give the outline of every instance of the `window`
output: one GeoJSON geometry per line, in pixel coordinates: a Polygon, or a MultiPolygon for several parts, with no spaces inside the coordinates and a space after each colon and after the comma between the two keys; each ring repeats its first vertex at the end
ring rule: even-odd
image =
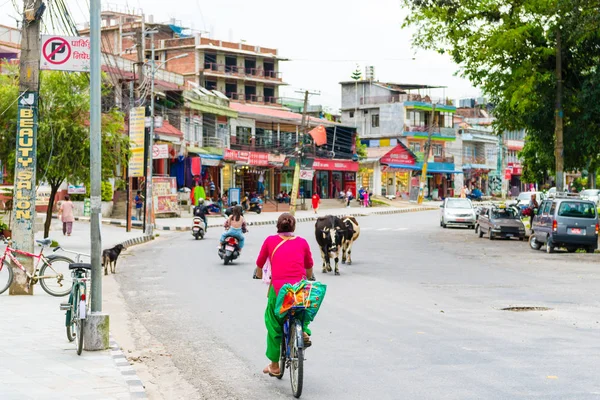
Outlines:
{"type": "Polygon", "coordinates": [[[595,207],[593,203],[581,202],[571,202],[567,201],[560,204],[558,214],[559,216],[575,218],[595,218],[596,214],[595,207]]]}
{"type": "Polygon", "coordinates": [[[433,144],[432,146],[432,150],[433,156],[436,156],[441,157],[443,154],[443,146],[438,144],[433,144]]]}
{"type": "Polygon", "coordinates": [[[421,144],[416,142],[412,142],[414,143],[410,143],[410,145],[409,145],[412,152],[420,152],[421,150],[421,144]]]}
{"type": "Polygon", "coordinates": [[[354,111],[350,111],[349,114],[349,118],[354,118],[354,111]]]}
{"type": "Polygon", "coordinates": [[[201,137],[202,129],[201,125],[197,123],[194,123],[193,126],[193,133],[194,131],[193,139],[195,142],[199,142],[201,141],[201,137]]]}
{"type": "Polygon", "coordinates": [[[418,111],[409,111],[407,114],[407,119],[409,122],[410,126],[425,126],[425,120],[423,115],[418,111]]]}
{"type": "Polygon", "coordinates": [[[440,120],[439,125],[446,128],[452,128],[453,126],[453,114],[448,112],[444,112],[446,113],[440,113],[440,120]]]}
{"type": "Polygon", "coordinates": [[[371,124],[373,128],[375,128],[379,127],[379,114],[372,114],[371,117],[371,124]]]}
{"type": "Polygon", "coordinates": [[[216,90],[217,88],[217,82],[215,81],[205,81],[205,88],[208,90],[216,90]]]}
{"type": "Polygon", "coordinates": [[[364,112],[364,114],[368,114],[369,112],[369,111],[365,109],[364,112]]]}
{"type": "Polygon", "coordinates": [[[217,56],[216,53],[205,53],[204,58],[204,67],[205,69],[214,70],[218,70],[217,60],[217,56]]]}
{"type": "Polygon", "coordinates": [[[251,137],[251,128],[249,127],[241,127],[239,125],[236,129],[236,144],[241,145],[250,145],[251,137]]]}
{"type": "Polygon", "coordinates": [[[255,138],[255,144],[258,148],[259,147],[265,148],[273,146],[273,131],[259,128],[256,129],[255,138]]]}
{"type": "Polygon", "coordinates": [[[543,210],[542,213],[544,214],[548,214],[552,205],[552,203],[551,201],[547,201],[543,206],[543,210]]]}
{"type": "Polygon", "coordinates": [[[487,148],[486,151],[486,157],[488,162],[493,161],[496,157],[496,149],[492,148],[487,148]]]}

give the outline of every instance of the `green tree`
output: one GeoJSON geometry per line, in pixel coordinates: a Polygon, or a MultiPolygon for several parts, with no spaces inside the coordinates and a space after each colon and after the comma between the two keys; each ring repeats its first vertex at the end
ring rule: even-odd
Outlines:
{"type": "Polygon", "coordinates": [[[362,79],[362,72],[359,65],[356,65],[356,68],[354,72],[352,73],[351,78],[356,81],[358,81],[362,79]]]}
{"type": "MultiPolygon", "coordinates": [[[[90,162],[89,145],[89,79],[87,74],[55,72],[44,72],[41,77],[37,155],[37,174],[38,182],[47,182],[51,190],[43,235],[48,236],[56,195],[63,182],[77,183],[89,182],[89,168],[90,162]]],[[[122,113],[112,110],[102,115],[102,173],[104,179],[114,176],[117,166],[126,164],[129,152],[129,139],[124,133],[124,119],[122,113]]],[[[6,160],[10,172],[14,171],[14,159],[16,127],[3,131],[8,143],[0,148],[0,159],[6,160]]],[[[10,123],[4,117],[0,117],[0,127],[10,123]]],[[[14,112],[16,116],[16,103],[14,112]]]]}
{"type": "Polygon", "coordinates": [[[600,2],[587,0],[523,0],[517,1],[495,0],[486,1],[472,0],[402,0],[411,11],[403,26],[415,26],[417,30],[413,40],[415,46],[448,54],[459,66],[461,75],[482,89],[495,105],[496,129],[498,133],[508,130],[526,129],[528,143],[522,154],[525,159],[525,174],[528,179],[538,178],[549,171],[554,172],[554,143],[556,91],[557,83],[556,73],[557,35],[561,33],[564,94],[563,98],[565,147],[564,151],[565,169],[575,169],[585,167],[591,158],[597,158],[597,130],[581,129],[580,124],[586,109],[594,105],[580,102],[581,87],[598,63],[600,39],[596,11],[600,2]]]}

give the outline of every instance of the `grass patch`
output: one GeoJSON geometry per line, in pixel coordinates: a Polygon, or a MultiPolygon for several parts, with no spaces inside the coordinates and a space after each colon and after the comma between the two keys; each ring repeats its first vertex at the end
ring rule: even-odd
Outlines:
{"type": "Polygon", "coordinates": [[[374,207],[377,206],[385,206],[385,207],[389,206],[386,202],[375,199],[372,199],[372,204],[374,207]]]}

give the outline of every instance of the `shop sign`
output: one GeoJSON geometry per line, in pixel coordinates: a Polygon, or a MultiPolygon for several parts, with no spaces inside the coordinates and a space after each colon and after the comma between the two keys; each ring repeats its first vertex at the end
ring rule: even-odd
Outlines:
{"type": "Polygon", "coordinates": [[[505,177],[504,175],[505,180],[510,180],[512,176],[512,167],[508,167],[510,168],[506,168],[505,173],[505,177]]]}
{"type": "Polygon", "coordinates": [[[86,218],[87,217],[91,216],[91,202],[90,198],[86,198],[84,199],[83,214],[86,218]]]}
{"type": "Polygon", "coordinates": [[[169,158],[169,146],[166,144],[155,144],[157,145],[153,145],[153,159],[165,159],[169,158]]]}
{"type": "Polygon", "coordinates": [[[174,177],[152,177],[153,191],[153,202],[155,214],[176,213],[178,212],[178,200],[176,178],[174,177]]]}
{"type": "Polygon", "coordinates": [[[34,211],[36,194],[35,183],[36,161],[36,141],[38,112],[37,114],[38,92],[31,92],[21,98],[18,105],[17,124],[16,153],[16,160],[14,213],[16,221],[16,229],[31,229],[31,224],[34,218],[34,211]]]}
{"type": "Polygon", "coordinates": [[[247,163],[251,165],[260,166],[269,166],[269,154],[267,153],[254,152],[225,149],[224,155],[224,159],[228,161],[233,161],[247,163]]]}
{"type": "Polygon", "coordinates": [[[35,205],[38,206],[48,206],[51,192],[51,188],[48,186],[43,186],[39,188],[38,187],[36,194],[36,198],[35,205]]]}
{"type": "Polygon", "coordinates": [[[415,165],[416,161],[414,157],[401,145],[397,145],[397,146],[383,156],[380,160],[381,163],[386,164],[400,164],[415,165]]]}
{"type": "Polygon", "coordinates": [[[270,165],[282,167],[283,166],[286,159],[286,155],[277,155],[268,153],[268,162],[270,165]]]}
{"type": "Polygon", "coordinates": [[[129,119],[129,132],[131,156],[129,160],[129,177],[140,177],[144,176],[144,155],[145,133],[145,107],[139,107],[131,109],[129,119]]]}
{"type": "Polygon", "coordinates": [[[314,176],[314,170],[301,170],[300,173],[300,180],[311,181],[313,180],[314,176]]]}
{"type": "Polygon", "coordinates": [[[355,162],[343,160],[335,160],[319,159],[315,159],[313,166],[315,170],[343,171],[350,171],[354,172],[358,171],[359,167],[358,162],[355,162]]]}
{"type": "Polygon", "coordinates": [[[69,184],[68,187],[68,191],[67,189],[68,194],[86,194],[86,189],[85,185],[81,184],[75,185],[69,184]]]}

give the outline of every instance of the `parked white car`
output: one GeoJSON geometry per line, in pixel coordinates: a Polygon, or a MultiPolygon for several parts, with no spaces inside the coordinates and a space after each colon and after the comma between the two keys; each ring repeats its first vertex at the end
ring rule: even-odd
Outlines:
{"type": "Polygon", "coordinates": [[[445,228],[449,225],[458,226],[466,226],[471,229],[475,229],[476,219],[476,213],[470,200],[461,198],[446,198],[440,207],[441,211],[440,226],[445,228]]]}

